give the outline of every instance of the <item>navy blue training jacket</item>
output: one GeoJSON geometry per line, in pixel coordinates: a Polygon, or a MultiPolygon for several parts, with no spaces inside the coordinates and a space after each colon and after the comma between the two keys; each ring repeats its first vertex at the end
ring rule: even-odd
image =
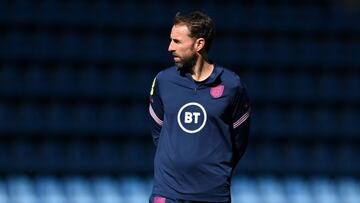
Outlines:
{"type": "Polygon", "coordinates": [[[247,91],[237,74],[216,64],[212,73],[205,81],[197,82],[193,79],[190,73],[184,73],[174,66],[160,72],[154,79],[150,94],[150,103],[149,107],[152,137],[156,147],[156,152],[154,162],[154,182],[152,194],[172,198],[187,200],[215,202],[221,202],[230,201],[230,191],[231,177],[236,165],[243,154],[247,144],[250,122],[250,104],[247,91]]]}

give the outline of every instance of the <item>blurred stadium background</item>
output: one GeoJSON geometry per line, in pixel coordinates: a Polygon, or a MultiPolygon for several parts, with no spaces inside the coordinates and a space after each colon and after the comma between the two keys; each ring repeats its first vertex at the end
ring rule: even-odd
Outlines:
{"type": "Polygon", "coordinates": [[[178,11],[186,12],[197,9],[207,12],[215,21],[217,28],[217,36],[210,54],[214,61],[232,69],[242,76],[248,87],[253,103],[253,115],[252,130],[249,148],[239,165],[233,183],[232,194],[234,203],[360,203],[360,195],[360,9],[358,1],[314,0],[258,0],[188,1],[72,0],[1,0],[0,5],[0,203],[136,203],[147,202],[151,187],[154,149],[147,124],[147,103],[151,82],[158,71],[173,64],[167,50],[169,34],[174,14],[178,11]]]}

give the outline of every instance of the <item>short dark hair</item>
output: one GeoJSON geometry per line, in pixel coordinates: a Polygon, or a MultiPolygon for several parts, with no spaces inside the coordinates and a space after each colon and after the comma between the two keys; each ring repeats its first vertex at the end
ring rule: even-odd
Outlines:
{"type": "Polygon", "coordinates": [[[183,24],[185,24],[188,28],[190,32],[190,37],[199,38],[204,38],[205,40],[205,45],[204,47],[206,52],[208,52],[211,46],[213,39],[215,36],[215,28],[214,24],[212,20],[209,16],[202,12],[198,11],[195,11],[182,16],[180,12],[179,12],[175,15],[174,20],[174,25],[183,24]]]}

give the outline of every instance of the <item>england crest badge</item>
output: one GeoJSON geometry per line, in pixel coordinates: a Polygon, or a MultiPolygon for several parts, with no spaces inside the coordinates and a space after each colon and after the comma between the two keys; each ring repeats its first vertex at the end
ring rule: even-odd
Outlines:
{"type": "Polygon", "coordinates": [[[211,88],[210,91],[210,95],[214,98],[218,98],[222,96],[223,94],[224,89],[224,85],[220,84],[216,86],[211,88]]]}

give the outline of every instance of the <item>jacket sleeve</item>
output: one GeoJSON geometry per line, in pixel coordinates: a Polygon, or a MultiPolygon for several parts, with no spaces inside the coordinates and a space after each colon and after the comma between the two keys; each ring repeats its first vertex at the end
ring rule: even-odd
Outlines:
{"type": "Polygon", "coordinates": [[[158,142],[163,124],[163,114],[164,114],[162,101],[160,96],[159,85],[157,81],[157,80],[156,76],[153,81],[150,93],[149,104],[150,123],[151,133],[155,146],[157,147],[158,142]]]}
{"type": "Polygon", "coordinates": [[[250,100],[248,95],[247,90],[244,86],[240,84],[237,88],[232,102],[232,121],[231,125],[232,133],[232,140],[234,159],[234,165],[236,165],[245,152],[248,142],[249,133],[250,129],[250,117],[251,111],[250,100]]]}

